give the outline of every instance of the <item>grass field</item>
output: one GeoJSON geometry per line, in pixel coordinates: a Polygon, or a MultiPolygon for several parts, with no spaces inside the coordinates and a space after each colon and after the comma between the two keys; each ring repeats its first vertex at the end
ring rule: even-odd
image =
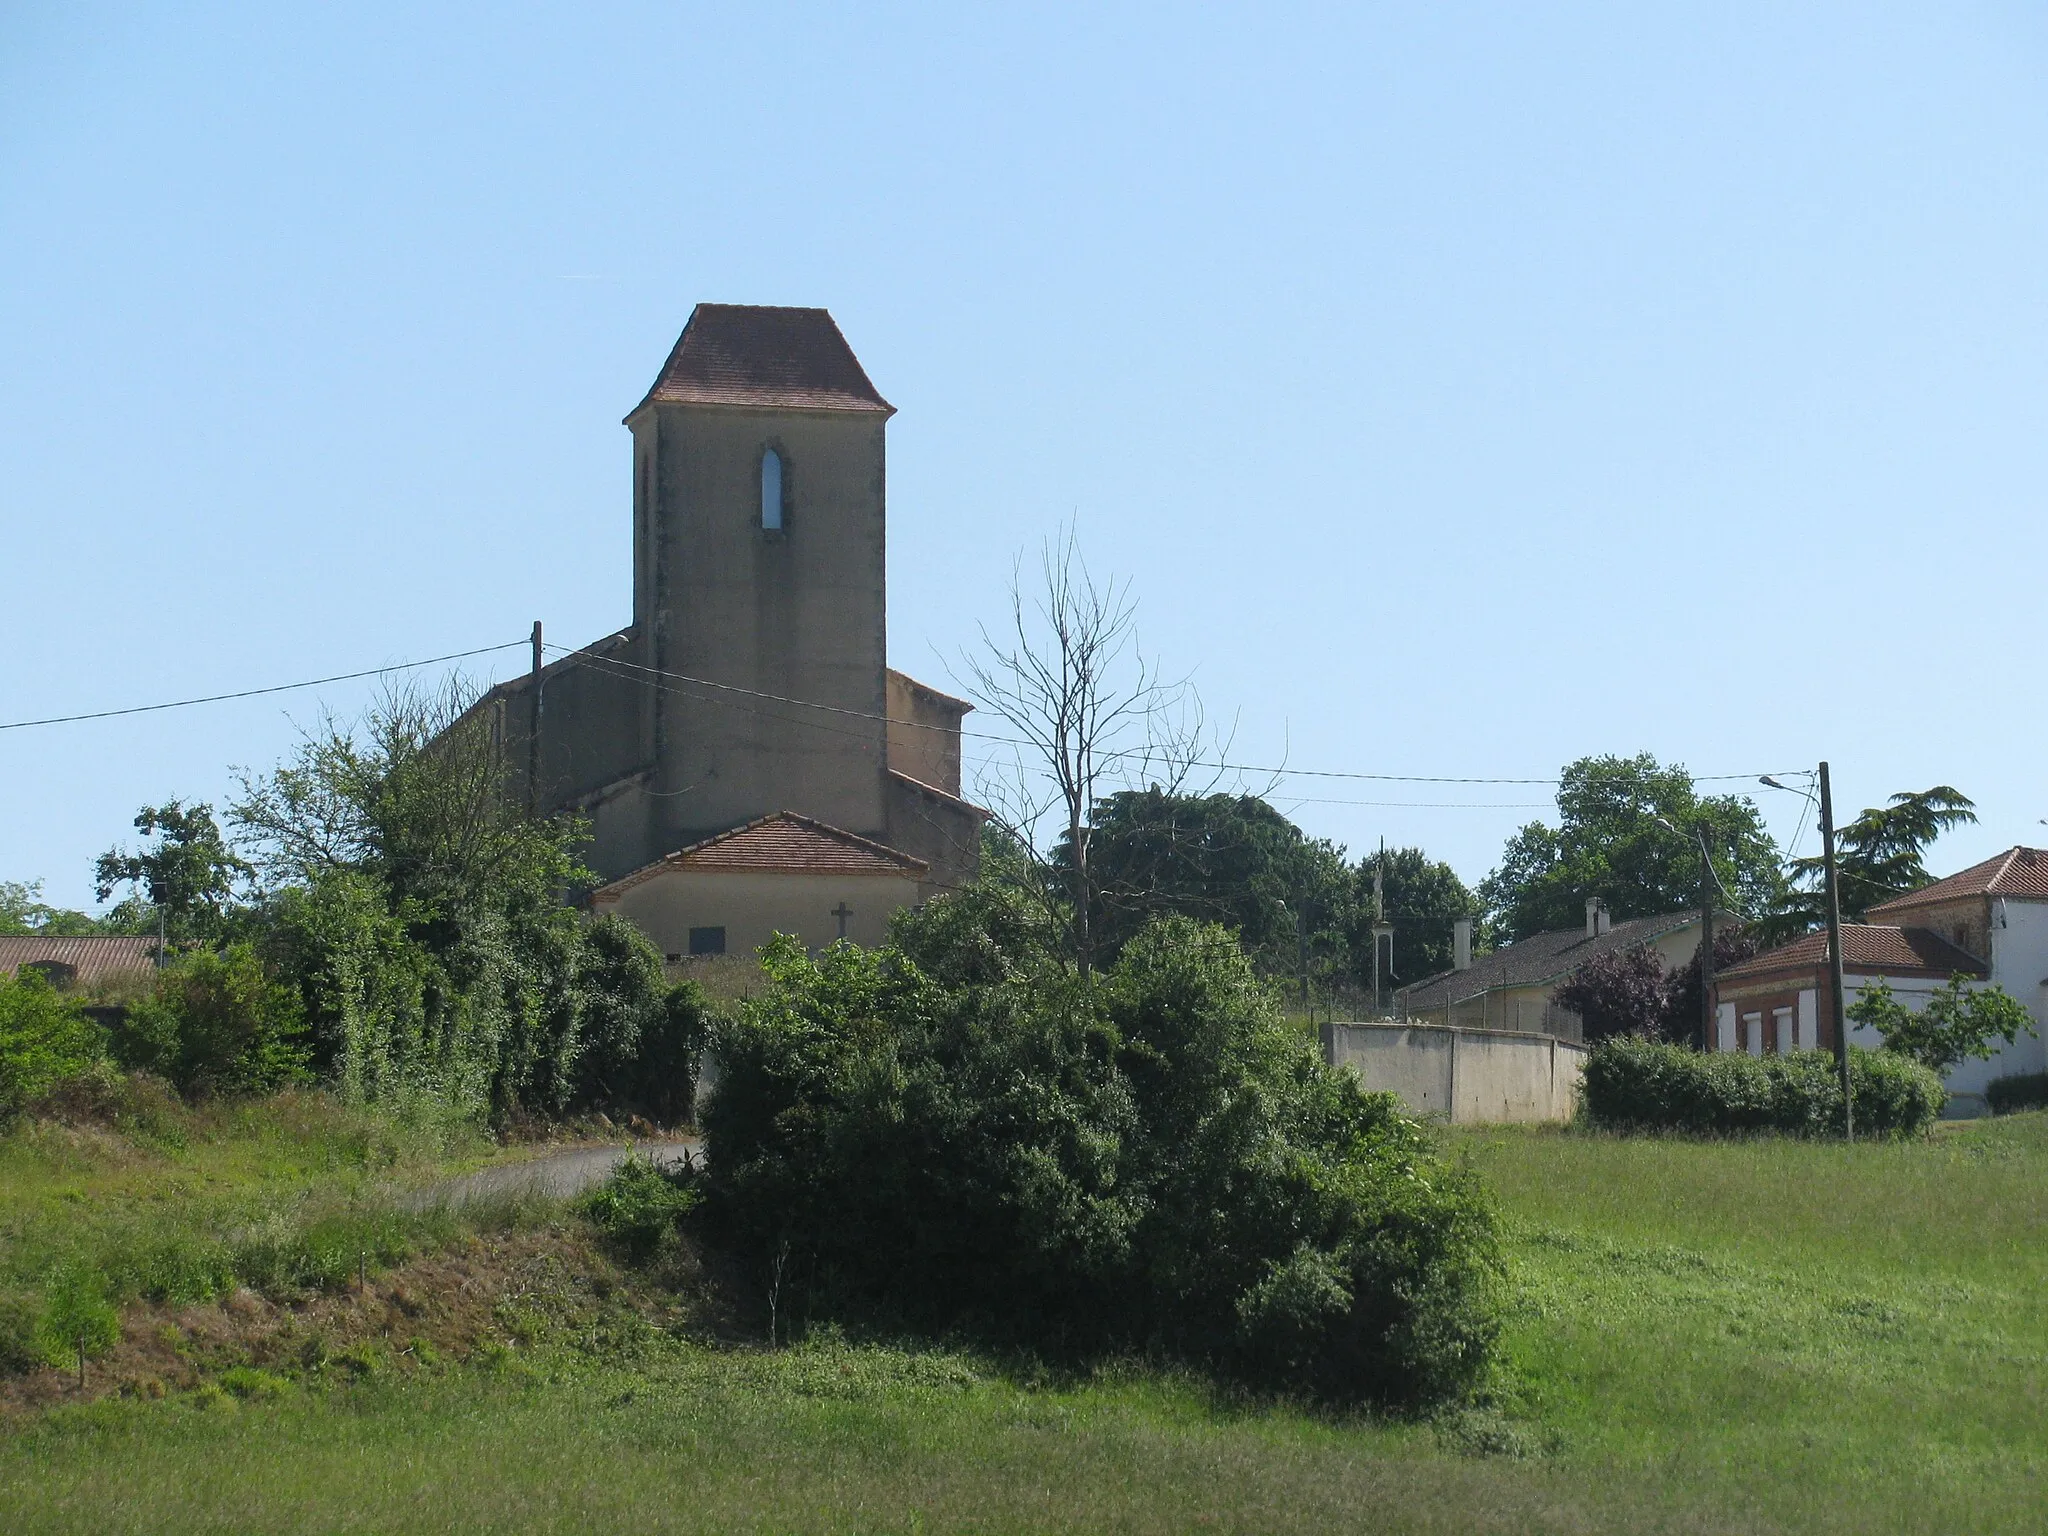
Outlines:
{"type": "Polygon", "coordinates": [[[969,1357],[822,1340],[778,1353],[691,1341],[633,1311],[616,1278],[556,1270],[526,1287],[506,1343],[445,1364],[393,1351],[303,1384],[256,1372],[235,1397],[212,1389],[154,1402],[112,1400],[15,1417],[0,1433],[0,1524],[9,1530],[908,1530],[1851,1531],[2040,1530],[2047,1510],[2048,1115],[1946,1128],[1927,1143],[1849,1147],[1774,1141],[1703,1144],[1520,1130],[1453,1132],[1500,1196],[1516,1290],[1496,1408],[1441,1425],[1333,1421],[1286,1407],[1221,1400],[1198,1383],[1133,1367],[1074,1384],[1031,1381],[969,1357]]]}

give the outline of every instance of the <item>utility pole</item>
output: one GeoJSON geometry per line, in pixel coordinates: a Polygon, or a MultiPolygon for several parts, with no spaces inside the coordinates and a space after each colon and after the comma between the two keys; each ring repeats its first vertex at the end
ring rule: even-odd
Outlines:
{"type": "Polygon", "coordinates": [[[531,645],[530,707],[527,798],[529,815],[537,815],[539,807],[540,746],[542,713],[543,626],[539,619],[532,624],[531,645]]]}
{"type": "Polygon", "coordinates": [[[1696,824],[1695,832],[1701,855],[1701,901],[1702,935],[1700,952],[1702,999],[1699,1048],[1703,1054],[1711,1051],[1715,1010],[1713,993],[1714,977],[1714,895],[1716,880],[1704,829],[1696,824]]]}
{"type": "Polygon", "coordinates": [[[1297,944],[1297,956],[1300,996],[1305,1015],[1309,1010],[1309,981],[1304,917],[1301,903],[1298,898],[1293,910],[1297,944]]]}
{"type": "Polygon", "coordinates": [[[1828,762],[1822,761],[1818,770],[1826,907],[1826,925],[1831,997],[1830,1005],[1843,1104],[1845,1141],[1853,1142],[1853,1105],[1844,988],[1844,960],[1841,941],[1839,890],[1828,762]]]}

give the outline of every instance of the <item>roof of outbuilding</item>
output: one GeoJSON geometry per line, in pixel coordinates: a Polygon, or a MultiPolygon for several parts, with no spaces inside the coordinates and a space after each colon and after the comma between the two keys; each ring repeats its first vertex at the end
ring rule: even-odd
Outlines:
{"type": "Polygon", "coordinates": [[[892,413],[894,408],[878,394],[828,311],[821,308],[754,306],[699,303],[643,402],[892,413]]]}
{"type": "MultiPolygon", "coordinates": [[[[1841,924],[1844,970],[1865,973],[1925,972],[1947,976],[1960,973],[1984,976],[1990,973],[1984,962],[1930,929],[1887,925],[1841,924]]],[[[1827,961],[1826,932],[1818,931],[1718,971],[1716,980],[1737,980],[1784,970],[1812,968],[1827,961]]]]}
{"type": "Polygon", "coordinates": [[[775,812],[670,854],[593,892],[593,901],[610,901],[638,884],[672,870],[922,877],[929,869],[927,862],[873,841],[792,812],[775,812]]]}
{"type": "Polygon", "coordinates": [[[1436,1009],[1502,987],[1538,985],[1565,978],[1594,956],[1621,951],[1646,943],[1698,921],[1698,914],[1681,912],[1616,922],[1607,933],[1589,937],[1582,928],[1542,933],[1475,959],[1471,967],[1439,974],[1398,990],[1396,996],[1405,1010],[1436,1009]]]}
{"type": "Polygon", "coordinates": [[[1871,907],[1870,914],[1902,911],[1941,900],[1978,895],[2005,895],[2048,899],[2048,851],[2020,845],[1934,883],[1871,907]]]}
{"type": "Polygon", "coordinates": [[[61,964],[74,968],[81,983],[90,983],[109,975],[151,968],[156,958],[156,939],[149,937],[115,935],[58,936],[0,936],[0,971],[12,975],[21,965],[41,962],[61,964]]]}

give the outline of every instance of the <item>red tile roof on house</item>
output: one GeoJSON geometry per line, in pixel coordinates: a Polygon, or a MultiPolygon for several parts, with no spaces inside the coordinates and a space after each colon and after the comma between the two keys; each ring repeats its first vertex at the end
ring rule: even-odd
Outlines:
{"type": "Polygon", "coordinates": [[[1869,909],[1872,914],[1906,910],[1933,902],[1960,897],[1987,895],[2003,895],[2048,899],[2048,850],[2017,846],[1923,888],[1889,900],[1869,909]]]}
{"type": "Polygon", "coordinates": [[[930,870],[926,861],[798,814],[786,811],[771,814],[678,851],[593,892],[593,901],[610,901],[646,880],[672,870],[890,876],[920,878],[930,870]]]}
{"type": "MultiPolygon", "coordinates": [[[[1929,929],[1886,925],[1841,924],[1844,971],[1862,974],[1899,974],[1923,972],[1945,977],[1958,973],[1988,977],[1986,963],[1929,929]]],[[[1823,965],[1827,959],[1826,933],[1821,930],[1716,972],[1717,982],[1823,965]]]]}
{"type": "Polygon", "coordinates": [[[697,404],[893,413],[893,408],[876,391],[830,314],[822,308],[809,308],[698,304],[643,403],[697,404]]]}
{"type": "Polygon", "coordinates": [[[155,965],[156,940],[149,937],[98,935],[66,937],[32,936],[0,936],[0,972],[12,975],[21,965],[46,964],[69,967],[78,983],[88,985],[112,975],[150,969],[155,965]]]}

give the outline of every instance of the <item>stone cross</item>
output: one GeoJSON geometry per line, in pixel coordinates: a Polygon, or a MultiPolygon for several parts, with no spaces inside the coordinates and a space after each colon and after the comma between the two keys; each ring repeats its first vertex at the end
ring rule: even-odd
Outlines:
{"type": "Polygon", "coordinates": [[[838,925],[837,939],[844,940],[847,936],[847,923],[852,914],[851,910],[843,900],[828,914],[836,918],[838,925]]]}

